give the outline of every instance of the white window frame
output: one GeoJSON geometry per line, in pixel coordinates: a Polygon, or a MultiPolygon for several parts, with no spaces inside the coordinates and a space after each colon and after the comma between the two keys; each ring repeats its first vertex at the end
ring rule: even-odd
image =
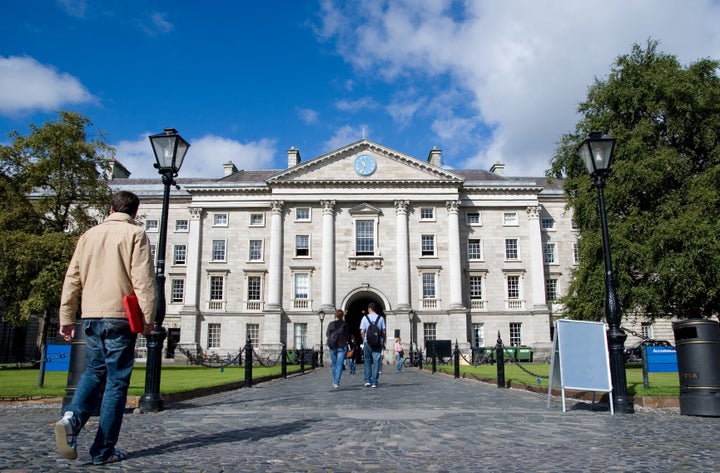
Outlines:
{"type": "Polygon", "coordinates": [[[523,275],[520,273],[514,272],[505,273],[505,289],[506,309],[513,310],[524,309],[525,303],[523,296],[524,292],[523,281],[523,275]]]}
{"type": "Polygon", "coordinates": [[[309,234],[297,234],[295,237],[295,258],[311,258],[311,240],[309,234]],[[306,247],[301,247],[299,240],[304,238],[306,247]],[[301,254],[302,251],[306,254],[301,254]]]}
{"type": "Polygon", "coordinates": [[[300,310],[311,310],[311,271],[302,270],[300,271],[294,271],[292,274],[293,308],[300,310]]]}
{"type": "Polygon", "coordinates": [[[546,242],[543,246],[543,260],[544,264],[557,264],[557,247],[556,243],[552,242],[546,242]]]}
{"type": "Polygon", "coordinates": [[[436,220],[435,213],[435,208],[433,207],[420,207],[419,211],[420,213],[420,221],[427,222],[436,220]]]}
{"type": "Polygon", "coordinates": [[[312,212],[311,207],[297,207],[295,210],[295,221],[298,222],[311,222],[312,220],[312,212]],[[301,215],[301,211],[304,212],[302,213],[307,212],[307,218],[303,215],[301,215]]]}
{"type": "Polygon", "coordinates": [[[484,323],[473,323],[471,328],[472,332],[472,339],[471,341],[472,347],[476,347],[481,348],[485,346],[485,328],[484,323]]]}
{"type": "Polygon", "coordinates": [[[470,299],[470,306],[471,310],[487,310],[486,289],[486,273],[482,272],[472,272],[468,274],[467,282],[468,286],[468,296],[470,299]],[[479,294],[476,290],[475,281],[479,279],[480,289],[479,294]]]}
{"type": "Polygon", "coordinates": [[[520,255],[519,238],[506,238],[505,241],[505,261],[520,261],[520,255]],[[515,255],[513,257],[512,253],[514,251],[515,255]]]}
{"type": "Polygon", "coordinates": [[[354,250],[355,256],[374,256],[378,255],[378,234],[377,230],[378,220],[376,217],[362,217],[354,219],[354,250]],[[364,237],[364,239],[372,239],[371,248],[372,246],[371,252],[359,252],[358,249],[359,238],[358,233],[358,227],[360,222],[369,222],[372,233],[371,237],[364,237]]]}
{"type": "Polygon", "coordinates": [[[438,270],[430,270],[424,269],[419,272],[419,285],[421,298],[420,300],[420,304],[423,309],[435,309],[439,308],[439,296],[440,292],[439,287],[439,279],[438,270]]]}
{"type": "Polygon", "coordinates": [[[421,234],[421,258],[432,258],[437,257],[437,239],[435,234],[421,234]],[[431,251],[427,245],[425,244],[429,242],[433,243],[431,251]]]}
{"type": "Polygon", "coordinates": [[[503,212],[503,226],[519,226],[519,221],[518,212],[503,212]]]}
{"type": "Polygon", "coordinates": [[[245,290],[246,300],[246,310],[251,311],[258,311],[263,310],[263,293],[264,279],[262,274],[256,274],[246,274],[246,286],[245,290]],[[255,282],[257,279],[257,287],[255,287],[255,282]]]}
{"type": "Polygon", "coordinates": [[[428,340],[429,341],[437,340],[437,322],[427,322],[423,324],[423,339],[425,345],[428,340]]]}
{"type": "Polygon", "coordinates": [[[294,323],[293,330],[294,349],[298,350],[308,348],[307,343],[307,323],[294,323]]]}
{"type": "Polygon", "coordinates": [[[480,211],[467,211],[465,215],[466,217],[466,225],[469,226],[482,226],[482,215],[480,211]],[[471,216],[475,216],[476,214],[477,218],[476,222],[471,221],[471,216]]]}
{"type": "Polygon", "coordinates": [[[264,227],[265,225],[265,214],[261,212],[254,212],[249,214],[249,226],[252,227],[264,227]],[[258,220],[259,221],[254,221],[254,219],[258,220]]]}
{"type": "Polygon", "coordinates": [[[575,265],[579,264],[579,246],[577,242],[573,242],[573,264],[575,265]]]}
{"type": "Polygon", "coordinates": [[[184,303],[185,287],[185,279],[177,277],[170,277],[170,303],[175,304],[179,304],[184,303]]]}
{"type": "Polygon", "coordinates": [[[248,323],[246,326],[246,341],[248,337],[253,347],[259,346],[260,340],[260,324],[252,323],[248,323]]]}
{"type": "Polygon", "coordinates": [[[208,310],[213,311],[225,311],[227,299],[227,274],[224,272],[208,272],[207,283],[207,290],[208,310]],[[220,290],[221,293],[218,298],[216,282],[220,282],[222,286],[220,290]]]}
{"type": "Polygon", "coordinates": [[[484,260],[482,239],[478,238],[469,238],[468,243],[467,250],[468,260],[473,261],[482,261],[484,260]],[[473,242],[477,242],[477,252],[474,252],[472,249],[474,246],[473,242]]]}
{"type": "Polygon", "coordinates": [[[189,220],[185,219],[179,219],[175,220],[175,232],[181,233],[185,233],[189,231],[189,220]]]}
{"type": "Polygon", "coordinates": [[[221,345],[222,325],[219,323],[208,323],[207,344],[208,350],[213,349],[219,349],[221,345]]]}
{"type": "Polygon", "coordinates": [[[227,262],[227,240],[223,239],[214,239],[211,243],[211,262],[227,262]],[[217,248],[222,245],[221,249],[217,248]],[[220,251],[223,255],[219,255],[220,251]],[[223,256],[219,258],[218,256],[223,256]]]}
{"type": "Polygon", "coordinates": [[[218,213],[213,213],[213,222],[212,226],[215,227],[228,227],[229,225],[229,217],[227,212],[216,212],[218,213]]]}
{"type": "Polygon", "coordinates": [[[264,262],[264,240],[260,239],[251,239],[248,243],[248,262],[264,262]],[[259,243],[260,248],[259,249],[259,258],[253,258],[255,252],[253,246],[259,243]]]}
{"type": "Polygon", "coordinates": [[[159,230],[159,221],[156,219],[147,219],[145,222],[145,232],[148,233],[157,233],[159,230]]]}
{"type": "Polygon", "coordinates": [[[179,266],[183,266],[187,264],[187,244],[174,244],[173,247],[173,265],[179,266]],[[182,258],[179,257],[182,256],[182,258]]]}
{"type": "Polygon", "coordinates": [[[559,297],[558,283],[558,279],[554,277],[550,277],[545,280],[545,287],[546,303],[552,303],[558,300],[560,296],[559,297]]]}
{"type": "Polygon", "coordinates": [[[556,228],[555,224],[555,220],[551,217],[547,216],[549,217],[541,217],[541,230],[544,231],[554,231],[556,228]]]}
{"type": "Polygon", "coordinates": [[[523,337],[522,322],[509,322],[509,334],[510,334],[509,338],[510,346],[516,347],[523,345],[523,337]]]}

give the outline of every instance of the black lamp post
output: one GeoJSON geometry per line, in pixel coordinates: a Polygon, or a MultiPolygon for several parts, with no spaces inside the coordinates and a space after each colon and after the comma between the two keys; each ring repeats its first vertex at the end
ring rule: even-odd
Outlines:
{"type": "Polygon", "coordinates": [[[413,324],[415,315],[415,311],[411,309],[408,313],[409,327],[409,354],[411,366],[413,366],[414,361],[413,342],[413,324]]]}
{"type": "Polygon", "coordinates": [[[163,342],[166,337],[166,329],[162,326],[166,312],[165,283],[165,266],[167,231],[170,186],[176,184],[174,180],[178,173],[190,145],[172,128],[166,128],[163,133],[149,136],[154,152],[156,161],[154,165],[162,176],[164,188],[158,246],[156,253],[156,314],[152,330],[147,339],[147,363],[146,370],[145,391],[139,402],[140,409],[144,412],[156,412],[163,409],[163,401],[160,395],[160,385],[163,342]]]}
{"type": "Polygon", "coordinates": [[[320,337],[319,366],[324,368],[324,363],[323,359],[324,355],[323,330],[323,324],[325,316],[324,310],[320,310],[318,314],[320,322],[320,337]]]}
{"type": "Polygon", "coordinates": [[[624,413],[633,413],[633,405],[627,395],[627,386],[624,355],[624,343],[627,336],[620,327],[621,318],[613,274],[611,254],[604,196],[605,181],[610,173],[610,168],[616,141],[613,137],[603,136],[600,132],[592,131],[579,147],[580,154],[598,192],[605,271],[605,315],[608,326],[607,335],[610,363],[611,378],[613,387],[612,400],[615,412],[624,413]]]}

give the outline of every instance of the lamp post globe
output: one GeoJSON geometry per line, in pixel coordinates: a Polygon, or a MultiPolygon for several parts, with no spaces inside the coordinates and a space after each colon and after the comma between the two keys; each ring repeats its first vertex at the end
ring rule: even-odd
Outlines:
{"type": "Polygon", "coordinates": [[[147,357],[145,391],[139,402],[139,409],[144,412],[156,412],[163,409],[163,400],[160,394],[160,385],[163,343],[166,337],[166,329],[162,326],[166,313],[165,282],[165,263],[170,186],[176,184],[174,178],[177,176],[190,145],[172,128],[166,128],[163,133],[149,136],[156,160],[154,166],[162,176],[163,190],[162,210],[156,255],[156,314],[152,330],[147,339],[147,357]]]}
{"type": "Polygon", "coordinates": [[[608,326],[607,333],[611,378],[613,388],[611,401],[615,412],[624,413],[633,413],[633,405],[628,397],[624,355],[624,342],[628,337],[620,327],[621,317],[616,291],[613,270],[604,194],[605,181],[610,173],[616,140],[597,131],[592,131],[582,143],[578,150],[598,192],[600,218],[605,270],[605,312],[606,322],[608,326]]]}

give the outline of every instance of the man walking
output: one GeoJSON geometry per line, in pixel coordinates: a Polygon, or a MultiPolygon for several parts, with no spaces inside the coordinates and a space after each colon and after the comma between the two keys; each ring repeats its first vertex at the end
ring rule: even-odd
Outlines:
{"type": "Polygon", "coordinates": [[[344,310],[339,309],[335,311],[335,320],[330,323],[326,330],[326,335],[328,339],[328,347],[330,348],[331,362],[331,369],[333,380],[333,388],[339,388],[341,378],[347,351],[347,346],[349,338],[349,327],[343,319],[344,315],[344,310]]]}
{"type": "Polygon", "coordinates": [[[385,323],[384,318],[377,313],[377,304],[371,302],[368,306],[368,314],[363,317],[360,326],[360,331],[363,342],[364,368],[365,387],[377,388],[380,371],[381,356],[386,337],[385,323]],[[374,332],[376,331],[373,325],[377,327],[378,335],[379,340],[374,340],[374,332]]]}
{"type": "Polygon", "coordinates": [[[134,220],[139,206],[139,198],[131,192],[121,191],[112,196],[109,216],[100,224],[94,227],[80,237],[65,277],[60,304],[60,334],[68,341],[74,337],[76,315],[80,304],[81,320],[87,346],[86,370],[81,377],[71,402],[61,420],[56,423],[55,428],[57,450],[65,459],[77,459],[77,436],[102,396],[98,428],[90,450],[93,464],[103,464],[121,461],[127,457],[125,451],[115,448],[121,427],[133,365],[136,336],[131,331],[123,303],[123,296],[135,294],[145,319],[145,335],[149,335],[155,315],[156,287],[149,241],[144,231],[134,220]]]}

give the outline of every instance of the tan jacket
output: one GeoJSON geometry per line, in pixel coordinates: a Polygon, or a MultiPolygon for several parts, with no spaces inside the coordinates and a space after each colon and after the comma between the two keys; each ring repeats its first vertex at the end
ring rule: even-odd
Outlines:
{"type": "Polygon", "coordinates": [[[90,229],[80,237],[66,274],[63,286],[59,315],[61,325],[70,325],[75,323],[80,301],[81,301],[81,318],[126,318],[123,302],[124,295],[136,294],[147,325],[151,324],[155,318],[156,288],[155,276],[148,237],[128,214],[116,212],[110,214],[102,223],[90,229]]]}

